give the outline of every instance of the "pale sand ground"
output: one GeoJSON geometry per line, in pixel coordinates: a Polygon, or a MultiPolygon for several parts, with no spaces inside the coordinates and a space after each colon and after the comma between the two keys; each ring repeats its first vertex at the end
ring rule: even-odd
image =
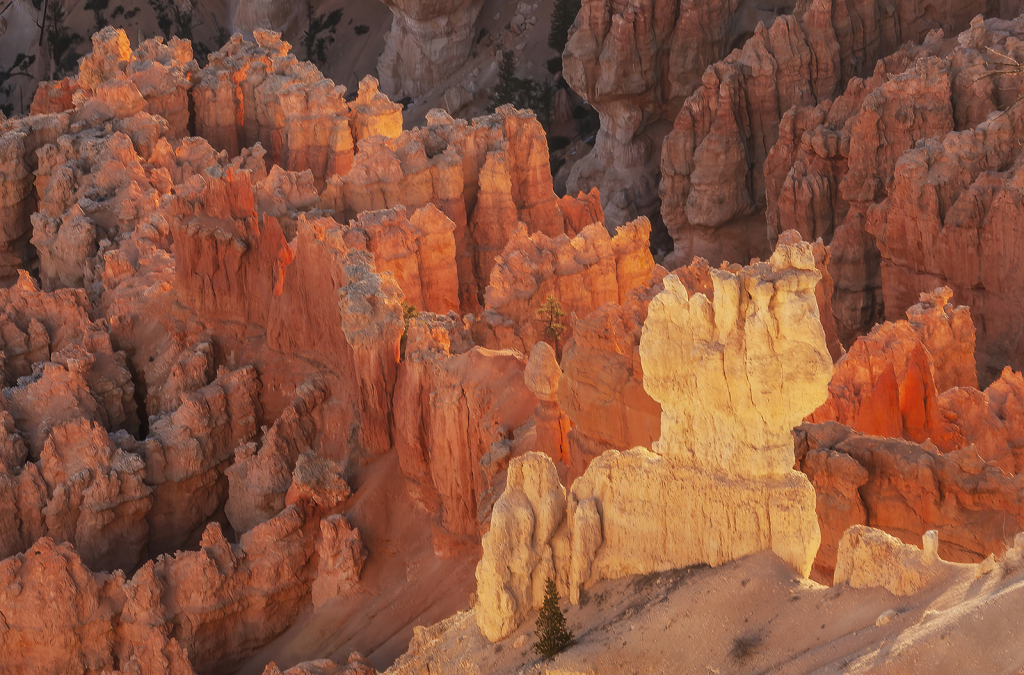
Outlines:
{"type": "Polygon", "coordinates": [[[562,674],[791,673],[914,673],[987,674],[1024,672],[1024,573],[1018,571],[1005,578],[999,570],[976,580],[972,567],[955,570],[950,576],[913,596],[900,599],[881,589],[857,590],[844,585],[829,588],[799,578],[772,553],[762,553],[713,569],[705,567],[602,582],[590,589],[588,601],[577,608],[562,602],[569,628],[576,633],[578,643],[550,662],[543,662],[533,651],[536,612],[510,637],[492,646],[481,635],[471,611],[462,613],[427,631],[434,635],[421,656],[404,656],[389,673],[558,673],[562,674]],[[887,625],[875,626],[877,617],[891,608],[898,613],[887,625]]]}

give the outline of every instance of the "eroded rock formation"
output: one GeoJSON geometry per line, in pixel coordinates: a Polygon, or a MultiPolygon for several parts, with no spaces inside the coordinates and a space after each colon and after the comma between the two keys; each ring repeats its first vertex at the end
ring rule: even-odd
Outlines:
{"type": "Polygon", "coordinates": [[[566,493],[549,458],[539,454],[526,455],[510,464],[505,492],[495,505],[477,574],[478,590],[477,622],[490,641],[501,639],[523,620],[526,612],[542,603],[544,579],[553,578],[574,603],[582,589],[598,580],[704,562],[714,565],[769,548],[803,575],[809,574],[820,539],[811,485],[805,476],[793,470],[791,427],[825,398],[831,366],[813,292],[818,280],[811,244],[780,245],[770,261],[733,271],[713,271],[714,298],[689,293],[675,276],[664,277],[665,289],[651,301],[640,344],[645,388],[662,406],[661,438],[651,450],[608,451],[593,461],[566,493]],[[683,505],[701,503],[700,510],[666,509],[663,504],[683,505]]]}
{"type": "Polygon", "coordinates": [[[475,27],[477,17],[483,4],[483,0],[445,0],[441,1],[405,0],[382,0],[391,9],[393,16],[391,29],[386,38],[385,49],[378,62],[377,68],[384,91],[394,98],[418,97],[444,81],[464,63],[476,34],[475,27]]]}
{"type": "Polygon", "coordinates": [[[692,92],[706,66],[726,55],[741,23],[738,0],[710,4],[662,0],[645,4],[627,3],[610,4],[599,0],[584,0],[563,56],[564,79],[600,113],[601,123],[593,152],[575,164],[567,185],[571,192],[599,187],[609,225],[620,226],[640,216],[657,217],[659,204],[657,184],[662,142],[684,99],[692,92]]]}
{"type": "MultiPolygon", "coordinates": [[[[610,237],[602,224],[590,224],[572,239],[564,235],[554,238],[539,232],[528,236],[525,228],[521,227],[511,234],[508,244],[495,260],[485,295],[484,310],[473,330],[478,343],[492,347],[515,348],[527,353],[538,340],[552,338],[546,331],[546,319],[537,312],[551,295],[567,315],[585,316],[606,303],[623,304],[628,293],[648,279],[654,267],[649,245],[650,223],[644,217],[619,229],[614,238],[610,237]]],[[[562,344],[572,336],[572,326],[568,324],[560,336],[562,344]]]]}

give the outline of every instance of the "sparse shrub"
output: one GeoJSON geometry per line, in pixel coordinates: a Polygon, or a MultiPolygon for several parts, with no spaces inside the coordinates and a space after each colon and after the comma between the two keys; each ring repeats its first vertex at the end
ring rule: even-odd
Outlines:
{"type": "Polygon", "coordinates": [[[733,645],[729,655],[738,661],[743,661],[756,653],[762,644],[763,639],[760,633],[752,633],[741,636],[737,636],[733,641],[733,645]]]}
{"type": "Polygon", "coordinates": [[[548,60],[546,63],[547,70],[553,75],[559,72],[563,69],[563,61],[561,56],[557,56],[548,60]]]}
{"type": "Polygon", "coordinates": [[[557,358],[561,361],[560,338],[563,333],[566,326],[562,323],[565,313],[562,309],[560,302],[550,293],[537,311],[537,318],[545,322],[545,335],[553,339],[557,358]]]}
{"type": "Polygon", "coordinates": [[[67,24],[67,13],[62,2],[54,1],[44,3],[43,0],[32,0],[33,7],[41,12],[37,23],[46,41],[46,52],[50,58],[50,79],[58,79],[64,72],[74,70],[77,65],[78,54],[72,48],[78,42],[82,40],[81,36],[72,32],[67,24]]]}
{"type": "Polygon", "coordinates": [[[569,37],[569,32],[581,7],[581,0],[555,0],[548,40],[549,46],[560,54],[564,51],[569,37]]]}
{"type": "MultiPolygon", "coordinates": [[[[18,53],[11,67],[0,71],[0,96],[5,98],[9,97],[14,86],[6,83],[13,78],[19,76],[26,77],[31,77],[27,69],[35,62],[35,55],[27,55],[23,53],[18,53]]],[[[13,113],[13,103],[7,103],[0,106],[0,110],[4,115],[9,116],[13,113]]]]}
{"type": "Polygon", "coordinates": [[[192,10],[183,11],[176,0],[148,0],[148,4],[155,11],[158,25],[165,38],[169,40],[172,35],[193,41],[193,20],[194,14],[192,10]]]}
{"type": "Polygon", "coordinates": [[[354,31],[357,36],[363,35],[369,32],[369,26],[363,24],[354,26],[354,31]]]}
{"type": "Polygon", "coordinates": [[[563,651],[574,643],[574,636],[572,632],[567,630],[565,618],[558,604],[559,599],[555,582],[549,577],[546,582],[544,603],[540,610],[536,624],[538,640],[533,649],[547,659],[552,658],[563,651]]]}
{"type": "Polygon", "coordinates": [[[306,52],[306,59],[310,61],[315,59],[321,64],[327,63],[327,50],[335,41],[335,34],[343,13],[343,9],[337,9],[329,13],[315,14],[312,2],[307,1],[307,9],[308,23],[307,28],[303,35],[303,42],[306,52]]]}
{"type": "Polygon", "coordinates": [[[402,304],[403,314],[404,330],[400,342],[400,356],[404,359],[408,337],[409,322],[419,316],[419,313],[415,306],[410,303],[403,301],[402,304]]]}
{"type": "Polygon", "coordinates": [[[551,96],[548,87],[529,79],[517,78],[516,73],[516,61],[511,51],[505,51],[499,69],[499,76],[489,108],[491,112],[502,105],[510,104],[520,109],[530,109],[535,113],[543,125],[547,126],[548,110],[551,96]]]}
{"type": "Polygon", "coordinates": [[[104,15],[109,4],[109,0],[89,0],[84,4],[84,9],[88,11],[92,11],[94,15],[94,27],[93,31],[97,32],[109,24],[104,15]]]}
{"type": "Polygon", "coordinates": [[[111,15],[112,20],[117,18],[122,15],[126,21],[133,20],[140,10],[139,6],[127,11],[123,5],[116,6],[111,15]]]}

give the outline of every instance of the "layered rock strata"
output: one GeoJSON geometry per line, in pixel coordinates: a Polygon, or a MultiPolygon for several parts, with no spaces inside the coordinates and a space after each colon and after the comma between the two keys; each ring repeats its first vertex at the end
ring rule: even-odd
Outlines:
{"type": "Polygon", "coordinates": [[[345,89],[324,78],[318,69],[308,62],[300,62],[289,51],[291,46],[280,39],[280,34],[256,29],[254,43],[245,40],[237,34],[217,52],[211,55],[209,64],[197,74],[193,93],[196,111],[196,133],[210,142],[217,150],[225,150],[232,156],[238,155],[241,149],[260,143],[267,150],[269,162],[294,171],[310,170],[320,184],[332,175],[347,173],[351,165],[354,146],[352,114],[345,99],[345,89]]]}
{"type": "Polygon", "coordinates": [[[867,434],[924,442],[928,438],[945,452],[963,446],[963,435],[940,409],[939,394],[955,387],[978,388],[974,357],[975,331],[967,306],[955,307],[949,302],[953,293],[945,287],[932,293],[922,294],[921,302],[908,311],[909,321],[887,322],[876,327],[868,335],[858,339],[837,366],[829,387],[829,401],[807,418],[814,422],[834,420],[867,434]]]}
{"type": "Polygon", "coordinates": [[[1024,529],[1024,517],[1015,496],[1022,486],[1021,474],[1006,472],[994,462],[986,462],[972,446],[942,455],[933,445],[861,435],[834,423],[801,426],[797,432],[797,455],[799,464],[816,488],[823,543],[814,567],[827,581],[835,570],[843,533],[853,525],[869,525],[909,543],[917,542],[926,531],[936,529],[941,535],[940,551],[944,559],[959,562],[976,562],[1003,551],[1008,536],[1024,529]]]}
{"type": "MultiPolygon", "coordinates": [[[[526,358],[510,350],[496,351],[474,346],[462,321],[453,315],[442,317],[424,315],[409,322],[407,341],[394,395],[395,445],[411,496],[421,508],[437,515],[438,526],[458,540],[476,541],[487,508],[493,481],[508,463],[512,450],[504,441],[515,443],[515,432],[526,423],[540,402],[525,382],[526,358]]],[[[445,553],[447,539],[443,533],[435,537],[435,549],[445,553]]]]}
{"type": "Polygon", "coordinates": [[[355,219],[359,213],[405,206],[409,214],[431,203],[454,223],[461,311],[480,311],[495,257],[502,251],[520,222],[525,223],[528,233],[541,232],[552,238],[566,232],[564,212],[569,213],[574,232],[580,230],[602,214],[593,204],[594,195],[558,199],[553,192],[547,148],[543,129],[532,114],[504,106],[488,117],[477,118],[471,124],[436,109],[427,116],[427,126],[405,131],[394,140],[370,137],[360,142],[351,172],[331,179],[321,195],[321,208],[333,210],[338,220],[355,219]]]}

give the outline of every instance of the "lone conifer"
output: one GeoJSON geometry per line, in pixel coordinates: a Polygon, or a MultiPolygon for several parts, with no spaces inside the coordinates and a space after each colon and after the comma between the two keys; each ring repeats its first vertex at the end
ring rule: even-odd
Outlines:
{"type": "Polygon", "coordinates": [[[564,52],[568,39],[570,30],[581,8],[581,0],[555,0],[548,40],[549,46],[560,54],[564,52]]]}
{"type": "Polygon", "coordinates": [[[538,640],[534,646],[535,650],[548,660],[563,651],[574,642],[574,634],[567,630],[565,618],[557,603],[559,599],[555,582],[549,578],[546,583],[544,603],[539,613],[536,625],[538,640]]]}

